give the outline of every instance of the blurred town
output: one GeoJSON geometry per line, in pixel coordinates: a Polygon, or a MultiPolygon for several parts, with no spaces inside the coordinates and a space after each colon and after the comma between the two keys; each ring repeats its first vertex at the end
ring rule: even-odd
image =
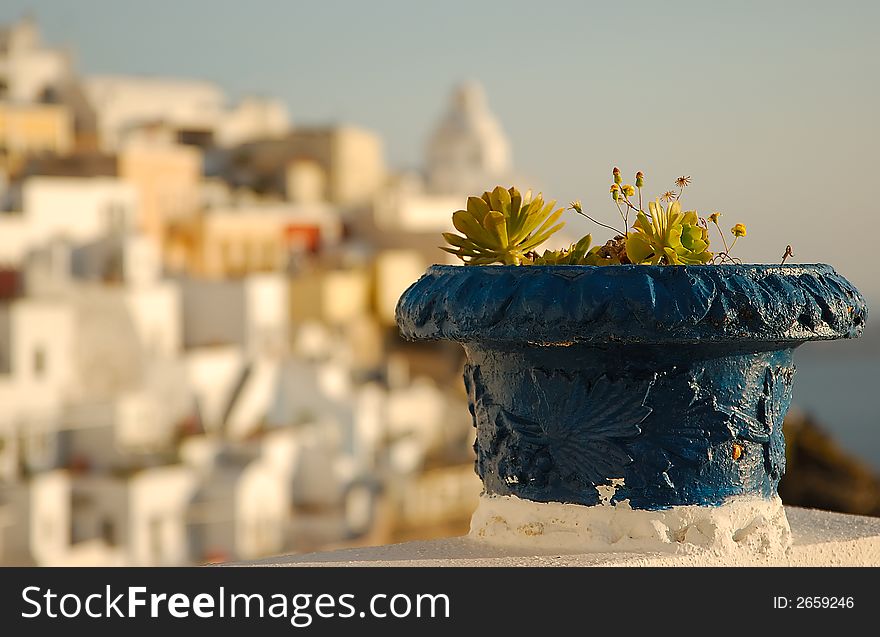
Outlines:
{"type": "Polygon", "coordinates": [[[463,530],[480,489],[473,471],[472,429],[459,374],[461,356],[454,346],[408,346],[397,338],[393,310],[401,292],[443,254],[435,247],[463,193],[508,178],[510,150],[477,85],[458,87],[432,138],[422,175],[389,173],[378,134],[353,126],[299,127],[292,124],[283,104],[271,98],[249,97],[231,105],[219,87],[201,80],[124,76],[80,76],[67,53],[42,43],[36,21],[25,19],[0,30],[0,487],[0,563],[169,565],[240,559],[356,541],[380,543],[419,535],[421,528],[463,530]]]}
{"type": "MultiPolygon", "coordinates": [[[[272,554],[463,533],[481,488],[473,469],[473,433],[460,376],[462,353],[450,344],[407,344],[398,338],[393,313],[399,294],[431,264],[445,259],[437,240],[466,194],[513,180],[510,147],[478,84],[452,88],[448,108],[431,132],[420,171],[400,174],[386,168],[380,135],[356,126],[297,126],[278,99],[251,96],[232,104],[219,86],[196,79],[80,75],[67,52],[42,42],[36,21],[25,18],[0,30],[0,564],[77,565],[177,565],[252,559],[272,554]]],[[[880,508],[880,491],[859,506],[880,508]]]]}

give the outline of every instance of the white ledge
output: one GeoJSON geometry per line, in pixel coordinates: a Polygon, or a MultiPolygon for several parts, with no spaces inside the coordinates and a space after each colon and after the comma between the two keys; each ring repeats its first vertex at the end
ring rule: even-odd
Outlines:
{"type": "Polygon", "coordinates": [[[762,554],[746,550],[721,554],[711,551],[676,553],[626,551],[608,552],[565,552],[521,546],[511,547],[495,545],[468,537],[461,537],[305,554],[278,556],[231,566],[352,566],[368,567],[383,566],[580,566],[880,566],[880,518],[857,516],[791,507],[785,507],[792,534],[792,545],[783,553],[762,554]]]}
{"type": "Polygon", "coordinates": [[[603,553],[624,551],[630,553],[694,553],[708,550],[720,555],[746,550],[764,554],[784,554],[791,546],[792,538],[782,501],[777,497],[769,499],[742,496],[730,498],[720,506],[676,506],[660,510],[632,510],[627,500],[613,505],[609,502],[615,491],[613,487],[599,487],[601,504],[596,506],[530,501],[511,496],[482,495],[471,521],[470,537],[493,544],[575,553],[603,553]]]}

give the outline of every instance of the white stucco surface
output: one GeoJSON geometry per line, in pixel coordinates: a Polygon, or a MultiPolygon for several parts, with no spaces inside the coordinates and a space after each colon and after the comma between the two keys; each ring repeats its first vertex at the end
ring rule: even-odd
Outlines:
{"type": "Polygon", "coordinates": [[[733,497],[720,506],[676,506],[657,511],[632,509],[627,500],[611,505],[615,489],[622,484],[623,480],[612,480],[612,486],[599,486],[600,506],[583,506],[550,502],[544,503],[529,501],[515,497],[482,495],[471,521],[470,537],[493,544],[576,552],[597,552],[620,551],[650,553],[693,553],[711,551],[719,556],[750,551],[764,555],[785,553],[792,544],[791,532],[780,498],[733,497]]]}
{"type": "Polygon", "coordinates": [[[329,552],[281,556],[235,565],[274,566],[593,566],[880,566],[880,518],[861,517],[786,506],[786,514],[791,527],[793,543],[785,553],[762,554],[748,551],[719,554],[712,551],[677,554],[632,551],[583,553],[533,549],[524,546],[504,547],[466,537],[422,541],[375,547],[347,549],[329,552]]]}

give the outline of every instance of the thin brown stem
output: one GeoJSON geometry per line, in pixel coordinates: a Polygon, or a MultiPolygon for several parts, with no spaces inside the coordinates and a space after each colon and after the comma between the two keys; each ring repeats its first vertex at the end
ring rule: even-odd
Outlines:
{"type": "Polygon", "coordinates": [[[623,201],[627,204],[626,214],[624,218],[626,230],[624,234],[625,237],[628,238],[628,230],[629,226],[628,221],[628,213],[630,209],[635,210],[633,211],[645,213],[644,212],[641,207],[641,189],[639,189],[639,199],[640,197],[639,207],[637,207],[630,202],[628,198],[625,194],[622,195],[623,201]]]}
{"type": "Polygon", "coordinates": [[[729,253],[729,250],[724,233],[717,221],[714,222],[719,231],[725,249],[725,253],[729,253]]]}
{"type": "Polygon", "coordinates": [[[583,211],[574,211],[583,216],[594,223],[607,229],[611,230],[617,234],[621,234],[618,229],[598,221],[583,211]]]}
{"type": "Polygon", "coordinates": [[[624,222],[624,236],[628,239],[628,213],[631,206],[628,201],[625,194],[622,194],[622,198],[627,205],[622,211],[619,200],[616,202],[620,216],[624,222]]]}
{"type": "Polygon", "coordinates": [[[789,257],[793,257],[795,256],[792,250],[792,246],[791,245],[787,245],[784,253],[782,257],[781,265],[784,265],[786,261],[789,257]]]}

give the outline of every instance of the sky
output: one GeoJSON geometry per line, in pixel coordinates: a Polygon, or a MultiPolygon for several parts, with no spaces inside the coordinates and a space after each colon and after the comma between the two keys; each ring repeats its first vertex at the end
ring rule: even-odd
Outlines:
{"type": "MultiPolygon", "coordinates": [[[[170,1],[126,2],[107,0],[3,0],[0,23],[30,12],[40,21],[46,42],[70,46],[82,73],[130,73],[201,78],[217,81],[234,98],[251,93],[278,96],[288,105],[294,124],[352,123],[372,129],[382,135],[391,167],[418,168],[431,128],[445,108],[452,86],[470,78],[483,83],[493,110],[511,140],[516,167],[531,187],[563,202],[579,198],[592,215],[611,222],[618,215],[608,195],[611,166],[619,165],[626,176],[640,169],[646,173],[646,193],[662,193],[679,174],[693,177],[683,203],[704,213],[721,210],[725,229],[743,221],[749,233],[737,246],[738,257],[750,262],[778,262],[787,243],[793,246],[797,262],[830,262],[872,299],[880,300],[880,279],[875,258],[878,179],[880,163],[880,45],[880,1],[601,2],[448,0],[434,3],[373,0],[369,2],[170,1]]],[[[570,232],[586,231],[587,225],[575,220],[570,232]]],[[[601,228],[592,227],[594,238],[607,238],[601,228]]]]}

